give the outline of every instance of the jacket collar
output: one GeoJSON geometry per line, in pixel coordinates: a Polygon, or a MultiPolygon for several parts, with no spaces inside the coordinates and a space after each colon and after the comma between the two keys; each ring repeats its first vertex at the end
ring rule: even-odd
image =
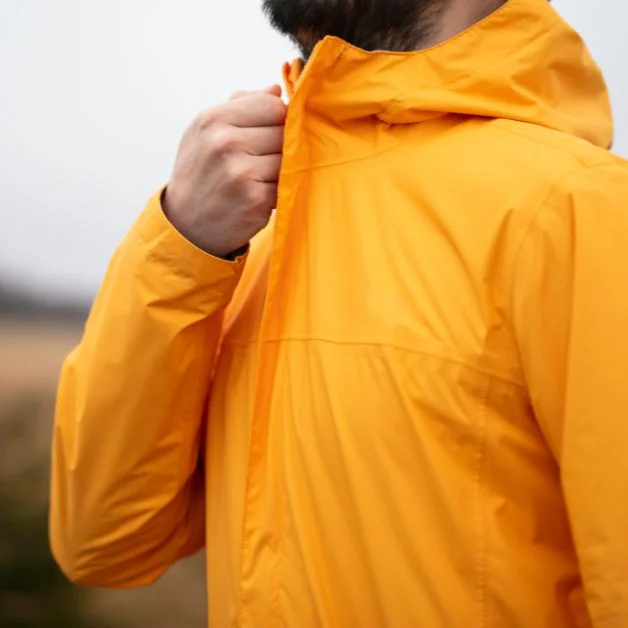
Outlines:
{"type": "Polygon", "coordinates": [[[513,119],[545,126],[578,136],[604,147],[609,147],[612,140],[612,121],[607,90],[601,73],[578,34],[566,23],[546,0],[510,0],[493,14],[459,35],[435,47],[410,53],[367,52],[334,37],[327,37],[319,43],[305,69],[299,60],[284,67],[284,77],[295,106],[300,102],[309,114],[326,118],[337,124],[373,116],[387,124],[420,123],[443,115],[454,114],[513,119]]]}

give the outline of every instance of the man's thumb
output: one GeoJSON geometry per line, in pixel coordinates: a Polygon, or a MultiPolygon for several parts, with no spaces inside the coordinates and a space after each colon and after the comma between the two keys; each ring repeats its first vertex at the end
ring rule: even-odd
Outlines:
{"type": "Polygon", "coordinates": [[[282,89],[280,85],[276,84],[273,85],[264,89],[263,91],[269,94],[279,97],[281,97],[282,93],[282,89]]]}
{"type": "MultiPolygon", "coordinates": [[[[282,89],[280,85],[277,84],[264,88],[261,92],[276,96],[280,98],[282,94],[282,89]]],[[[253,91],[239,90],[231,96],[230,100],[237,100],[251,95],[257,92],[253,91]]]]}

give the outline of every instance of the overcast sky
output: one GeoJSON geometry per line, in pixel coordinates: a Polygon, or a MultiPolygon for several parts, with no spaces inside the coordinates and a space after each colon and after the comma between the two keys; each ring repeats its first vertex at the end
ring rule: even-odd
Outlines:
{"type": "MultiPolygon", "coordinates": [[[[259,0],[0,0],[0,276],[14,276],[37,288],[78,296],[94,294],[113,250],[153,191],[167,180],[182,131],[197,111],[229,96],[236,89],[262,87],[278,80],[282,63],[294,56],[294,51],[268,28],[259,10],[259,0]]],[[[555,0],[554,5],[582,32],[606,74],[614,104],[617,127],[615,150],[628,157],[628,39],[625,34],[628,12],[627,0],[555,0]]]]}

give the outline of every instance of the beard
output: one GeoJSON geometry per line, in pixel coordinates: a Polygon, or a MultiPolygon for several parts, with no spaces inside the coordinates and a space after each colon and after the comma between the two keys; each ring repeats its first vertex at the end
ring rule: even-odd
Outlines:
{"type": "Polygon", "coordinates": [[[450,0],[263,0],[263,9],[275,30],[290,37],[299,47],[305,60],[309,57],[316,43],[326,36],[336,36],[355,46],[370,51],[381,50],[405,52],[419,49],[434,34],[440,13],[449,4],[450,0]]]}

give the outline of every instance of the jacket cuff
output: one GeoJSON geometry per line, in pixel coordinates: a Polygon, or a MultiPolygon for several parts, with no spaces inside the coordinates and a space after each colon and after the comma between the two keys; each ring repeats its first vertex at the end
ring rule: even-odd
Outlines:
{"type": "Polygon", "coordinates": [[[185,238],[172,224],[165,215],[161,203],[162,189],[151,198],[136,224],[136,229],[146,253],[147,257],[168,267],[168,270],[178,276],[191,280],[198,286],[214,284],[232,278],[237,282],[242,273],[247,258],[248,248],[232,260],[218,258],[204,251],[185,238]]]}

